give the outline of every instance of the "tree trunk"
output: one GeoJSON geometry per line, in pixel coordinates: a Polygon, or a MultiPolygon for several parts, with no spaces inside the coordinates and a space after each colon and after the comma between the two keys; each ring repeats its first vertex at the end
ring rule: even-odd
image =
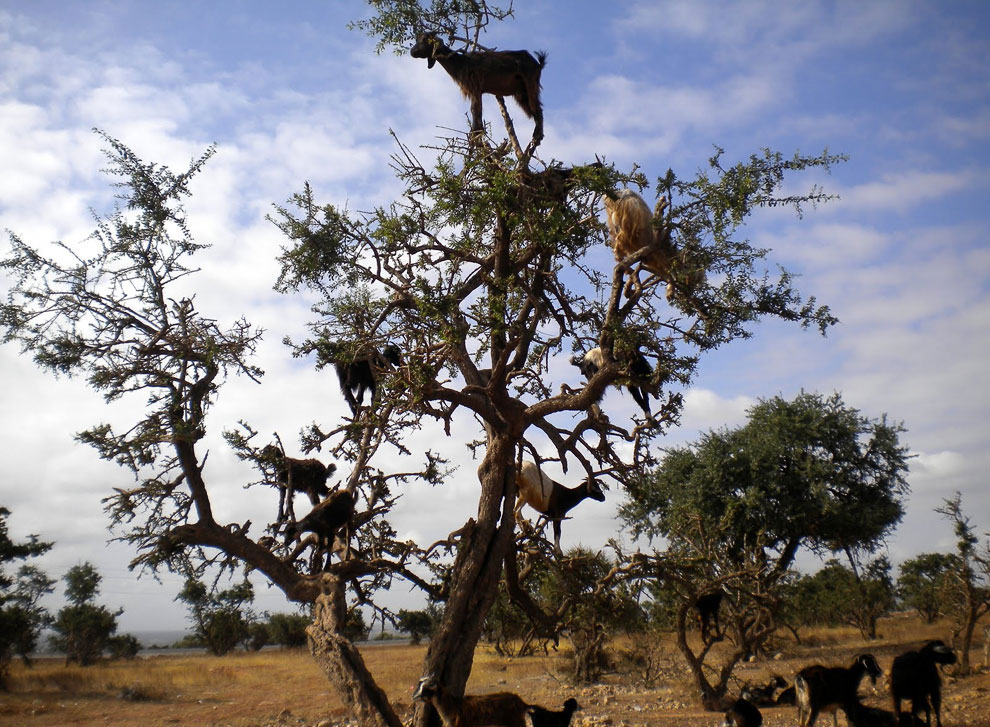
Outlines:
{"type": "Polygon", "coordinates": [[[314,622],[306,629],[311,654],[362,726],[370,727],[403,727],[402,722],[394,711],[384,691],[377,685],[358,651],[342,631],[345,622],[346,604],[343,581],[325,573],[321,583],[321,594],[316,600],[314,610],[314,622]]]}
{"type": "MultiPolygon", "coordinates": [[[[433,674],[450,695],[462,696],[472,668],[474,652],[487,614],[494,600],[514,528],[513,507],[515,484],[512,474],[515,451],[514,441],[507,435],[491,433],[485,457],[478,470],[481,492],[477,523],[469,521],[464,530],[452,572],[454,577],[440,626],[431,640],[424,664],[424,674],[433,674]]],[[[435,711],[429,704],[418,704],[413,724],[419,727],[440,724],[435,711]]]]}

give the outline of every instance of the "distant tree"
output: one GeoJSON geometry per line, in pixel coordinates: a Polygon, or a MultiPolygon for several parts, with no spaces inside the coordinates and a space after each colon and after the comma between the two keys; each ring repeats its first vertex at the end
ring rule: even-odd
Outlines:
{"type": "Polygon", "coordinates": [[[110,637],[107,643],[108,650],[111,658],[116,659],[134,659],[140,651],[141,645],[138,639],[132,634],[123,634],[110,637]]]}
{"type": "Polygon", "coordinates": [[[970,672],[969,653],[977,623],[990,611],[990,534],[986,535],[987,541],[981,546],[969,518],[963,511],[961,493],[957,492],[953,498],[945,499],[942,507],[935,510],[952,522],[957,541],[956,562],[947,574],[943,591],[945,613],[953,619],[953,642],[962,636],[962,643],[957,645],[960,653],[960,670],[964,673],[970,672]]]}
{"type": "Polygon", "coordinates": [[[28,656],[35,648],[42,629],[51,621],[50,614],[38,603],[42,596],[53,591],[54,581],[33,565],[22,565],[14,576],[7,572],[8,564],[43,554],[52,547],[52,543],[39,541],[38,535],[29,535],[27,542],[15,543],[9,536],[7,522],[10,512],[7,508],[0,507],[0,689],[6,689],[10,665],[14,656],[19,656],[26,664],[30,664],[28,656]]]}
{"type": "Polygon", "coordinates": [[[688,662],[704,703],[715,708],[725,694],[734,665],[748,655],[760,652],[775,630],[787,575],[801,546],[817,551],[845,552],[875,549],[903,516],[902,499],[906,491],[907,451],[899,442],[901,427],[888,423],[885,417],[870,419],[844,404],[840,396],[802,393],[790,402],[776,396],[751,407],[747,424],[735,430],[710,431],[694,444],[672,448],[659,466],[633,483],[619,513],[634,535],[661,536],[668,541],[667,551],[626,557],[624,567],[628,577],[659,578],[678,590],[680,597],[677,624],[679,649],[688,662]],[[685,636],[698,597],[718,590],[728,592],[722,600],[722,614],[733,649],[713,652],[714,638],[693,647],[685,636]],[[705,662],[709,655],[724,659],[720,669],[711,669],[705,662]]]}
{"type": "Polygon", "coordinates": [[[565,606],[560,624],[562,631],[573,647],[573,666],[572,677],[576,683],[590,683],[596,681],[609,666],[607,649],[613,636],[641,622],[641,611],[625,583],[608,583],[607,579],[616,564],[603,553],[581,548],[576,548],[566,552],[559,568],[547,569],[540,587],[542,599],[545,603],[561,604],[565,606]]]}
{"type": "Polygon", "coordinates": [[[91,665],[101,659],[117,629],[117,618],[124,610],[111,611],[104,606],[96,604],[102,578],[92,563],[86,562],[69,569],[63,578],[66,583],[65,594],[70,604],[58,612],[52,625],[55,635],[49,638],[52,647],[66,654],[65,663],[77,662],[83,667],[91,665]]]}
{"type": "Polygon", "coordinates": [[[958,557],[954,554],[932,553],[923,553],[901,564],[897,581],[897,594],[902,604],[917,611],[926,624],[934,623],[943,610],[942,598],[947,576],[959,568],[958,557]]]}
{"type": "Polygon", "coordinates": [[[347,611],[344,627],[344,633],[351,642],[367,640],[370,630],[366,623],[363,612],[357,607],[351,607],[347,611]]]}
{"type": "Polygon", "coordinates": [[[408,633],[413,644],[419,644],[424,638],[428,639],[438,626],[441,612],[437,605],[432,603],[422,610],[410,610],[402,609],[398,610],[396,625],[401,632],[408,633]]]}
{"type": "Polygon", "coordinates": [[[312,621],[312,617],[296,613],[289,614],[277,613],[268,617],[267,624],[271,642],[287,648],[295,648],[305,646],[307,641],[306,628],[312,621]]]}
{"type": "Polygon", "coordinates": [[[187,577],[183,588],[175,599],[186,603],[194,626],[195,635],[201,640],[212,654],[219,656],[229,653],[239,644],[250,639],[250,625],[252,618],[244,607],[254,601],[253,587],[247,579],[225,590],[210,589],[201,581],[194,577],[187,577]]]}

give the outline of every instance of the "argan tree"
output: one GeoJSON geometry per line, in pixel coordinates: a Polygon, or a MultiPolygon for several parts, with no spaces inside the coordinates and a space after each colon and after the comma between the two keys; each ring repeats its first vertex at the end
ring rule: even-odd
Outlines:
{"type": "MultiPolygon", "coordinates": [[[[400,720],[345,633],[347,609],[359,605],[393,618],[375,596],[400,579],[445,605],[423,665],[450,693],[463,693],[482,626],[502,578],[512,594],[517,553],[544,545],[528,534],[517,544],[513,512],[516,468],[523,457],[556,463],[572,477],[595,477],[607,487],[625,488],[654,461],[650,444],[678,421],[684,390],[704,354],[751,334],[754,322],[772,316],[824,331],[835,321],[827,309],[798,294],[787,271],[767,271],[766,252],[739,235],[742,224],[758,208],[789,205],[797,209],[828,199],[817,187],[802,195],[780,192],[786,175],[840,161],[832,155],[786,157],[768,150],[729,166],[716,151],[707,170],[685,179],[668,170],[648,194],[666,199],[655,219],[656,233],[682,251],[682,264],[707,270],[707,283],[667,302],[667,281],[640,268],[648,247],[599,270],[587,254],[607,244],[601,201],[622,186],[650,187],[647,177],[589,158],[561,161],[540,158],[537,140],[521,143],[506,105],[489,97],[487,134],[456,134],[433,145],[423,159],[401,139],[389,163],[403,186],[401,197],[362,214],[317,198],[307,184],[271,215],[284,237],[278,291],[316,296],[310,337],[291,346],[321,367],[367,359],[389,342],[403,352],[400,367],[376,366],[379,396],[341,421],[318,422],[303,433],[303,448],[328,448],[340,465],[338,491],[348,490],[354,505],[344,535],[310,533],[289,550],[281,524],[259,509],[254,530],[215,511],[203,444],[207,412],[230,373],[262,379],[251,357],[260,333],[243,319],[224,326],[198,310],[188,291],[198,244],[190,237],[181,202],[212,149],[180,173],[138,159],[124,144],[104,134],[111,173],[121,177],[121,206],[80,244],[59,243],[46,255],[12,235],[12,251],[0,264],[14,282],[0,312],[5,341],[19,341],[39,365],[56,373],[82,375],[110,401],[135,394],[147,397],[144,416],[123,432],[103,423],[77,436],[136,474],[136,485],[109,493],[105,503],[116,535],[136,547],[135,568],[250,567],[297,602],[316,604],[308,638],[314,656],[362,724],[399,726],[400,720]],[[399,484],[442,486],[450,472],[436,453],[411,452],[406,443],[411,432],[426,428],[451,437],[454,421],[478,460],[478,512],[446,539],[430,546],[398,541],[389,520],[399,484]],[[651,418],[611,419],[597,403],[607,388],[629,379],[636,350],[648,358],[654,373],[642,381],[657,397],[651,418]],[[605,356],[597,375],[575,387],[560,377],[568,354],[598,346],[605,356]]],[[[485,26],[512,13],[491,3],[436,0],[427,8],[415,2],[376,0],[372,17],[359,25],[403,53],[419,31],[434,31],[454,46],[480,49],[485,26]]],[[[271,458],[247,422],[227,432],[228,442],[260,474],[244,484],[272,483],[271,458]]],[[[548,615],[523,598],[526,615],[550,628],[548,615]]],[[[416,724],[437,720],[432,708],[420,706],[416,724]]]]}
{"type": "Polygon", "coordinates": [[[66,665],[75,662],[84,667],[92,665],[103,657],[104,651],[110,647],[117,628],[117,618],[124,610],[111,611],[105,606],[96,604],[102,578],[93,564],[86,562],[69,569],[63,577],[68,605],[59,610],[52,624],[55,633],[49,639],[51,646],[64,653],[66,665]]]}
{"type": "Polygon", "coordinates": [[[923,553],[906,561],[900,565],[896,586],[899,598],[903,605],[915,609],[927,625],[934,623],[943,610],[942,591],[947,575],[957,568],[956,556],[952,554],[934,553],[923,553]]]}
{"type": "Polygon", "coordinates": [[[671,448],[657,468],[630,483],[620,514],[634,535],[666,538],[666,549],[627,557],[623,577],[660,579],[680,594],[677,617],[678,647],[690,666],[703,703],[714,707],[724,695],[734,667],[744,656],[761,653],[777,626],[788,573],[801,547],[820,553],[873,552],[901,519],[903,512],[901,503],[906,492],[907,452],[899,442],[900,426],[888,423],[885,417],[870,419],[844,404],[841,397],[803,393],[790,402],[776,396],[751,407],[746,426],[709,432],[693,444],[671,448]],[[698,597],[722,591],[720,616],[731,650],[720,650],[717,670],[708,663],[719,634],[697,642],[687,638],[698,597]]]}

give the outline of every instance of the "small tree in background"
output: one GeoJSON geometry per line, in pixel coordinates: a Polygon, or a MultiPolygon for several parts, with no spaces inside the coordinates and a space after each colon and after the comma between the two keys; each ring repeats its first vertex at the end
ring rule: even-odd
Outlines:
{"type": "Polygon", "coordinates": [[[250,639],[249,625],[253,619],[244,607],[254,600],[253,588],[249,580],[245,580],[225,590],[210,589],[201,581],[194,577],[188,577],[183,588],[176,598],[187,604],[194,627],[194,633],[197,639],[202,641],[212,654],[219,656],[229,653],[239,644],[250,639]]]}
{"type": "Polygon", "coordinates": [[[111,611],[104,606],[96,604],[102,578],[93,564],[86,562],[69,569],[63,578],[66,583],[65,594],[70,605],[63,608],[57,614],[52,627],[56,634],[49,639],[52,647],[65,653],[65,665],[76,662],[85,667],[101,659],[117,629],[117,618],[124,610],[111,611]]]}
{"type": "Polygon", "coordinates": [[[51,549],[52,543],[39,541],[37,535],[29,535],[26,542],[16,543],[9,538],[7,522],[11,511],[0,506],[0,689],[6,689],[10,664],[14,656],[20,656],[26,664],[30,664],[28,656],[35,648],[42,629],[52,621],[46,609],[40,606],[39,601],[42,596],[53,591],[54,582],[35,566],[22,565],[14,577],[7,573],[6,566],[11,562],[39,556],[51,549]]]}
{"type": "Polygon", "coordinates": [[[287,648],[296,648],[305,646],[307,641],[306,628],[312,621],[311,616],[294,613],[290,614],[276,613],[268,616],[267,625],[271,643],[275,643],[287,648]]]}
{"type": "Polygon", "coordinates": [[[954,554],[932,553],[923,553],[902,563],[896,584],[898,598],[903,605],[916,610],[926,624],[933,624],[943,610],[943,593],[948,575],[959,568],[958,557],[954,554]]]}
{"type": "Polygon", "coordinates": [[[425,638],[431,637],[439,623],[441,613],[437,605],[432,603],[422,610],[412,610],[400,609],[396,623],[397,628],[404,633],[408,633],[412,644],[418,644],[425,638]]]}
{"type": "Polygon", "coordinates": [[[138,639],[132,634],[123,634],[110,637],[107,643],[107,648],[112,659],[134,659],[140,651],[141,645],[138,639]]]}
{"type": "Polygon", "coordinates": [[[962,510],[961,493],[957,492],[953,498],[943,500],[945,505],[935,510],[952,522],[957,541],[957,557],[954,567],[950,569],[944,582],[945,613],[953,619],[953,643],[962,636],[962,643],[957,645],[960,653],[960,671],[967,674],[970,670],[969,653],[976,626],[980,619],[990,611],[990,534],[987,542],[981,547],[969,519],[962,510]]]}
{"type": "Polygon", "coordinates": [[[775,631],[787,575],[801,546],[820,552],[872,551],[903,517],[901,501],[906,491],[907,452],[898,440],[902,427],[888,423],[885,417],[870,419],[844,404],[840,396],[803,393],[790,402],[778,397],[762,401],[749,410],[749,423],[737,429],[708,432],[695,444],[670,449],[660,466],[635,481],[619,513],[635,535],[661,536],[669,542],[666,551],[625,557],[624,577],[659,579],[676,589],[681,600],[677,615],[678,647],[688,663],[705,704],[715,708],[726,693],[733,667],[745,657],[760,652],[775,631]],[[722,600],[722,620],[734,649],[713,651],[714,638],[695,645],[687,639],[688,618],[698,597],[720,590],[728,593],[722,600]],[[705,663],[715,653],[723,661],[717,670],[705,663]]]}

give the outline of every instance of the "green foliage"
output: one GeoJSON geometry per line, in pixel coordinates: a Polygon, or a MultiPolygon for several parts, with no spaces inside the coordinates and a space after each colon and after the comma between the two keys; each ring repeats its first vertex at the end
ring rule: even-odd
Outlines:
{"type": "Polygon", "coordinates": [[[91,563],[85,562],[69,569],[63,578],[66,584],[65,593],[70,605],[63,608],[58,612],[52,625],[55,635],[50,638],[51,647],[66,654],[66,663],[76,662],[85,667],[99,661],[109,646],[117,628],[117,618],[124,610],[111,611],[104,606],[95,604],[102,578],[91,563]]]}
{"type": "Polygon", "coordinates": [[[26,542],[16,543],[10,539],[7,522],[10,512],[7,508],[0,507],[0,690],[5,688],[10,663],[15,656],[20,656],[27,664],[29,654],[35,649],[42,630],[52,620],[47,610],[40,606],[39,601],[42,596],[53,591],[54,582],[35,566],[22,564],[14,576],[7,572],[8,563],[42,555],[52,547],[51,543],[39,541],[37,535],[30,535],[26,542]]]}
{"type": "Polygon", "coordinates": [[[372,16],[351,23],[350,27],[365,31],[369,35],[379,39],[377,50],[380,54],[386,46],[392,46],[397,55],[406,52],[415,39],[415,30],[434,32],[445,38],[476,42],[480,34],[490,22],[503,20],[512,16],[512,1],[508,2],[507,7],[501,7],[502,3],[489,2],[485,0],[430,0],[426,4],[413,0],[368,0],[373,10],[372,16]]]}
{"type": "Polygon", "coordinates": [[[850,625],[859,629],[864,638],[871,639],[877,638],[876,626],[880,618],[890,612],[895,602],[895,593],[890,573],[890,565],[886,557],[879,557],[854,570],[843,565],[837,560],[831,559],[815,574],[797,579],[790,593],[792,615],[806,624],[831,626],[850,625]]]}
{"type": "Polygon", "coordinates": [[[114,636],[108,639],[107,645],[111,659],[134,659],[140,650],[141,645],[137,638],[132,634],[123,634],[114,636]]]}
{"type": "Polygon", "coordinates": [[[347,611],[343,628],[344,635],[352,642],[367,640],[369,633],[369,628],[365,621],[363,613],[359,607],[351,607],[347,611]]]}
{"type": "Polygon", "coordinates": [[[430,603],[424,610],[413,610],[399,609],[398,618],[396,624],[399,630],[410,635],[411,644],[419,644],[423,638],[430,638],[439,624],[442,613],[436,604],[430,603]]]}
{"type": "Polygon", "coordinates": [[[888,424],[885,417],[873,421],[844,405],[838,393],[829,397],[804,392],[790,403],[779,397],[762,401],[749,410],[749,423],[735,430],[711,431],[693,445],[671,449],[661,466],[637,482],[619,513],[634,533],[675,539],[700,521],[704,527],[721,535],[726,553],[743,553],[756,547],[778,552],[781,572],[789,566],[800,543],[814,549],[875,548],[903,517],[902,497],[906,494],[907,451],[897,440],[903,428],[888,424]]]}
{"type": "Polygon", "coordinates": [[[923,553],[904,562],[900,567],[897,582],[897,590],[898,596],[903,605],[916,610],[926,623],[933,624],[942,611],[943,592],[947,585],[946,577],[960,566],[956,554],[930,553],[923,553]]]}
{"type": "Polygon", "coordinates": [[[246,649],[250,651],[258,651],[271,642],[271,636],[266,623],[258,621],[254,621],[247,624],[247,633],[243,642],[246,649]]]}
{"type": "Polygon", "coordinates": [[[250,643],[253,638],[249,627],[254,618],[245,608],[246,604],[252,603],[254,599],[253,587],[247,579],[225,590],[209,589],[203,582],[193,577],[188,577],[176,600],[181,600],[187,604],[197,637],[203,642],[212,654],[219,656],[229,653],[240,643],[250,643]]]}
{"type": "Polygon", "coordinates": [[[289,648],[295,648],[305,646],[307,642],[306,628],[312,621],[311,617],[296,613],[277,613],[269,615],[267,624],[270,642],[289,648]]]}

